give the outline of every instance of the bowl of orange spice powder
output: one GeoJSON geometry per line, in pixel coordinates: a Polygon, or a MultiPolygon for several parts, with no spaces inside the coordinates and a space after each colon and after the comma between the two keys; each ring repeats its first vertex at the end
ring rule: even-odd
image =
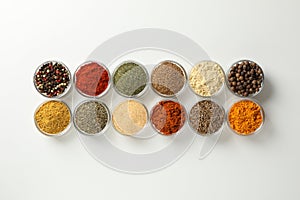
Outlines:
{"type": "Polygon", "coordinates": [[[231,130],[235,133],[239,135],[245,136],[252,135],[258,133],[261,129],[264,123],[265,116],[264,115],[264,111],[261,105],[258,103],[252,100],[248,99],[244,99],[234,103],[230,108],[228,112],[227,119],[228,124],[231,130]]]}

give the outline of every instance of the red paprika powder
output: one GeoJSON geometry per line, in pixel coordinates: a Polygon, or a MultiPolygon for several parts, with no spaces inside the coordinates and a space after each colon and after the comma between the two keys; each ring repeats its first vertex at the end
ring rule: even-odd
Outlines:
{"type": "Polygon", "coordinates": [[[109,73],[106,67],[95,62],[87,62],[80,66],[77,70],[75,74],[75,85],[77,89],[81,93],[84,95],[96,97],[104,93],[104,91],[108,88],[110,79],[109,73]]]}
{"type": "Polygon", "coordinates": [[[182,128],[184,124],[186,119],[186,115],[185,110],[182,105],[176,102],[169,100],[164,100],[166,101],[161,101],[156,105],[153,108],[151,114],[151,122],[155,129],[164,135],[171,135],[177,132],[182,128]]]}

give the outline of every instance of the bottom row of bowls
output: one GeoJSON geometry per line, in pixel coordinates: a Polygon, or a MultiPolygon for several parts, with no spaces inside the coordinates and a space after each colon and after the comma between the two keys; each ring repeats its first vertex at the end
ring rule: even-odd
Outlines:
{"type": "Polygon", "coordinates": [[[183,105],[173,100],[163,100],[154,105],[149,116],[147,109],[144,104],[136,100],[127,100],[122,102],[115,107],[111,114],[107,106],[103,102],[96,100],[87,100],[82,102],[76,107],[72,118],[71,111],[67,104],[62,101],[56,100],[47,101],[41,104],[36,110],[34,116],[35,125],[40,132],[48,136],[59,136],[65,134],[71,126],[72,121],[79,132],[86,135],[98,135],[104,133],[108,128],[111,121],[114,129],[122,135],[135,135],[140,133],[145,128],[150,117],[150,123],[154,130],[162,135],[170,136],[180,132],[186,122],[195,133],[202,135],[211,135],[217,133],[222,130],[225,120],[231,130],[239,135],[251,135],[258,132],[264,124],[264,112],[262,107],[255,101],[248,99],[244,99],[232,104],[226,116],[224,108],[215,102],[210,100],[202,100],[193,105],[188,114],[183,105]]]}

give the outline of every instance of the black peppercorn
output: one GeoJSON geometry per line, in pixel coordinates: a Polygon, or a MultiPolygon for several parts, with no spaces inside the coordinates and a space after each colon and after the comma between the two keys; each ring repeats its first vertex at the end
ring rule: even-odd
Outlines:
{"type": "Polygon", "coordinates": [[[65,65],[61,63],[54,61],[48,61],[39,66],[34,75],[34,83],[36,88],[39,93],[48,98],[57,97],[61,96],[69,88],[71,75],[69,71],[65,65]]]}

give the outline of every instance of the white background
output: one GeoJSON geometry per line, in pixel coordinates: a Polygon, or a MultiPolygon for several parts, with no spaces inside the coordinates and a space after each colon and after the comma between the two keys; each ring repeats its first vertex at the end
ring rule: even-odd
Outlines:
{"type": "Polygon", "coordinates": [[[0,118],[1,129],[0,138],[0,200],[17,199],[122,199],[179,199],[252,199],[299,199],[300,160],[299,103],[299,87],[300,3],[296,0],[274,1],[269,0],[229,1],[200,0],[170,1],[155,0],[149,1],[135,0],[127,1],[63,1],[55,0],[43,2],[30,0],[18,1],[0,1],[0,87],[1,91],[0,118]],[[255,137],[242,137],[225,132],[213,152],[204,161],[197,160],[197,148],[192,148],[175,164],[159,172],[145,175],[131,175],[119,173],[102,166],[87,153],[74,132],[58,139],[49,138],[40,134],[35,130],[33,122],[33,113],[37,105],[43,100],[34,89],[32,82],[32,76],[36,67],[45,60],[54,59],[64,61],[72,70],[77,66],[101,43],[113,36],[122,32],[145,27],[170,29],[186,35],[202,46],[213,60],[218,61],[226,71],[231,63],[241,58],[253,59],[263,66],[266,78],[266,86],[263,92],[258,98],[264,106],[268,121],[263,132],[255,137]]]}

